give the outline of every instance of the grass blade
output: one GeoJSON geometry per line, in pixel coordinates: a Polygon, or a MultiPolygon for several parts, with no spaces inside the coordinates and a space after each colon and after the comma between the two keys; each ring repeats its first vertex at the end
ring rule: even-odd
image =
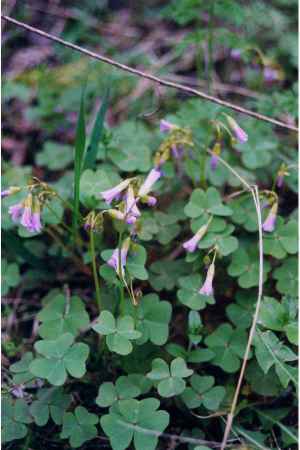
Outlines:
{"type": "Polygon", "coordinates": [[[105,115],[108,108],[109,102],[109,88],[107,88],[104,94],[102,103],[97,113],[96,119],[92,130],[90,142],[87,149],[84,163],[83,170],[90,169],[94,168],[97,156],[98,146],[100,140],[103,132],[105,115]]]}
{"type": "Polygon", "coordinates": [[[73,222],[73,230],[74,236],[76,235],[78,226],[79,208],[80,184],[80,180],[82,168],[82,163],[84,152],[86,139],[85,122],[84,99],[85,88],[83,88],[81,98],[80,109],[76,128],[75,151],[74,174],[74,199],[73,222]]]}

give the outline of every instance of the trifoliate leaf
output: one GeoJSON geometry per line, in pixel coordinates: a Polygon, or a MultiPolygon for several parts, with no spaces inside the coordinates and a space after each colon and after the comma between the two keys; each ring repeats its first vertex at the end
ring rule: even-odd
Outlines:
{"type": "Polygon", "coordinates": [[[63,417],[63,427],[60,436],[63,440],[64,439],[68,438],[72,448],[76,448],[81,446],[85,442],[94,438],[97,436],[97,429],[95,425],[98,423],[98,417],[94,414],[89,413],[85,407],[78,406],[73,413],[69,412],[66,412],[63,417]]]}
{"type": "Polygon", "coordinates": [[[220,386],[214,386],[215,381],[213,376],[200,376],[194,373],[190,380],[191,387],[187,387],[181,396],[184,402],[188,408],[192,409],[200,407],[202,405],[206,408],[210,410],[217,410],[225,395],[225,391],[224,387],[220,386]]]}
{"type": "Polygon", "coordinates": [[[187,306],[193,310],[201,310],[205,308],[207,304],[213,304],[216,302],[212,296],[207,296],[199,293],[202,284],[200,275],[190,275],[188,276],[179,278],[179,283],[181,287],[178,291],[177,296],[181,303],[187,306]]]}
{"type": "Polygon", "coordinates": [[[9,397],[3,395],[2,402],[1,413],[2,417],[1,421],[2,437],[2,442],[4,443],[12,441],[16,439],[21,439],[25,437],[27,433],[27,427],[26,425],[32,422],[32,418],[29,411],[29,407],[24,399],[18,399],[14,401],[9,397]]]}
{"type": "Polygon", "coordinates": [[[33,417],[35,422],[38,426],[42,426],[46,425],[50,416],[57,425],[61,425],[64,412],[67,409],[71,402],[71,396],[64,393],[63,389],[59,388],[52,388],[48,389],[43,389],[37,392],[37,399],[32,402],[30,406],[30,412],[33,417]]]}
{"type": "Polygon", "coordinates": [[[147,374],[147,377],[152,380],[159,380],[157,387],[159,394],[163,397],[170,397],[181,394],[184,390],[186,385],[183,379],[191,375],[192,375],[193,371],[187,368],[186,364],[183,358],[179,357],[172,361],[169,368],[168,364],[163,360],[159,358],[152,360],[152,371],[147,374]]]}
{"type": "Polygon", "coordinates": [[[296,296],[298,291],[298,265],[297,258],[293,257],[290,257],[283,262],[282,265],[273,272],[273,277],[277,280],[276,287],[279,293],[286,294],[296,296]]]}
{"type": "Polygon", "coordinates": [[[206,221],[210,215],[223,216],[229,216],[232,214],[232,210],[229,207],[222,204],[222,200],[218,191],[214,188],[210,186],[206,192],[200,189],[196,189],[194,190],[188,203],[184,209],[185,213],[188,217],[195,218],[200,216],[204,216],[206,221]]]}

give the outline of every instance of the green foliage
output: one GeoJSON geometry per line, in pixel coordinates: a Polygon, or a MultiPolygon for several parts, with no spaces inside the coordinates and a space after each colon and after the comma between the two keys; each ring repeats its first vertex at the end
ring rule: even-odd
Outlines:
{"type": "Polygon", "coordinates": [[[196,374],[193,374],[190,380],[191,387],[187,387],[183,393],[182,398],[184,402],[189,409],[193,409],[198,408],[202,405],[209,410],[217,410],[225,395],[225,390],[223,386],[214,386],[215,381],[213,376],[200,376],[196,374]]]}
{"type": "Polygon", "coordinates": [[[191,275],[189,276],[179,278],[179,283],[181,288],[179,289],[177,294],[179,299],[181,303],[187,306],[193,310],[201,310],[205,308],[207,304],[213,304],[216,302],[212,296],[207,296],[199,293],[201,285],[201,277],[198,275],[191,275]]]}
{"type": "Polygon", "coordinates": [[[21,439],[26,436],[27,432],[27,425],[32,422],[32,418],[30,414],[28,406],[24,399],[13,400],[9,397],[5,396],[2,399],[1,413],[2,413],[1,425],[3,434],[3,443],[12,441],[15,439],[21,439]]]}
{"type": "Polygon", "coordinates": [[[196,218],[202,216],[204,220],[208,220],[209,215],[224,216],[229,216],[232,214],[232,210],[227,206],[223,205],[221,197],[218,191],[215,188],[211,187],[205,192],[200,189],[194,190],[189,201],[184,210],[186,215],[192,218],[196,218]]]}
{"type": "Polygon", "coordinates": [[[65,413],[63,417],[63,426],[61,434],[60,432],[60,437],[65,440],[67,437],[72,448],[76,448],[81,446],[85,442],[97,436],[97,429],[95,425],[98,423],[98,417],[94,414],[89,413],[85,407],[78,406],[73,413],[69,412],[65,413]]]}
{"type": "Polygon", "coordinates": [[[39,355],[40,355],[31,362],[29,368],[33,375],[38,377],[47,379],[52,385],[59,386],[64,384],[67,377],[67,373],[76,378],[80,378],[85,374],[86,370],[85,363],[88,357],[89,349],[87,345],[83,343],[74,343],[74,336],[68,332],[61,335],[61,336],[54,340],[45,340],[37,341],[34,346],[39,355]]]}
{"type": "Polygon", "coordinates": [[[106,343],[109,349],[113,352],[117,353],[121,355],[125,355],[129,354],[132,350],[132,345],[131,340],[136,340],[142,336],[141,332],[136,330],[133,318],[128,315],[121,317],[116,320],[112,314],[108,311],[103,311],[100,315],[96,324],[92,328],[98,333],[102,335],[106,336],[106,343]]]}
{"type": "Polygon", "coordinates": [[[35,422],[38,426],[42,426],[46,425],[50,417],[51,417],[55,424],[60,425],[62,424],[63,415],[65,410],[67,409],[71,402],[71,397],[63,392],[62,388],[51,388],[40,390],[37,395],[37,400],[33,401],[30,406],[30,412],[35,422]]]}
{"type": "Polygon", "coordinates": [[[169,414],[163,410],[158,410],[160,403],[157,399],[152,398],[148,398],[140,401],[133,399],[123,400],[112,406],[109,411],[109,414],[105,415],[100,418],[100,423],[106,435],[110,438],[110,442],[113,450],[126,450],[133,439],[135,450],[155,450],[158,440],[158,435],[165,430],[169,423],[169,414]]]}
{"type": "Polygon", "coordinates": [[[6,295],[8,293],[11,288],[15,287],[19,284],[20,280],[20,276],[19,267],[16,263],[11,263],[9,264],[6,260],[2,260],[1,262],[2,268],[2,272],[1,287],[2,295],[6,295]]]}
{"type": "Polygon", "coordinates": [[[60,170],[65,168],[71,164],[73,160],[72,148],[68,145],[63,145],[56,142],[49,141],[44,144],[43,150],[36,155],[36,161],[37,165],[42,166],[46,166],[50,170],[60,170]]]}
{"type": "Polygon", "coordinates": [[[170,397],[181,394],[184,390],[186,385],[184,378],[189,377],[193,372],[193,370],[187,368],[186,364],[183,358],[178,357],[171,362],[170,367],[168,365],[165,361],[159,358],[152,360],[152,370],[147,375],[150,380],[158,381],[157,389],[159,394],[163,397],[170,397]]]}

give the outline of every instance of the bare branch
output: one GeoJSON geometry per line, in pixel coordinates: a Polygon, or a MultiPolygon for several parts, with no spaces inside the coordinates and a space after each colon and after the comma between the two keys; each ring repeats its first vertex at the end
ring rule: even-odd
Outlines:
{"type": "Polygon", "coordinates": [[[149,73],[139,70],[116,61],[112,59],[79,46],[64,40],[56,36],[24,23],[5,15],[1,15],[2,19],[14,24],[26,30],[34,33],[70,48],[88,56],[140,77],[150,80],[161,85],[169,87],[192,95],[233,110],[237,112],[274,125],[290,130],[298,132],[298,128],[292,125],[287,124],[278,120],[258,113],[244,108],[226,101],[221,100],[205,93],[184,85],[159,78],[149,73]]]}

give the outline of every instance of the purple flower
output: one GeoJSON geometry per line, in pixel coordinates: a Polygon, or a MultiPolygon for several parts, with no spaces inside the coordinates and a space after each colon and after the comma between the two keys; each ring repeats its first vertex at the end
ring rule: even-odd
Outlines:
{"type": "Polygon", "coordinates": [[[148,206],[155,206],[157,202],[157,199],[153,196],[147,196],[147,202],[148,206]]]}
{"type": "Polygon", "coordinates": [[[235,135],[236,139],[241,143],[243,143],[247,142],[248,138],[248,136],[246,132],[241,128],[233,118],[227,115],[226,116],[227,120],[230,127],[235,135]]]}
{"type": "Polygon", "coordinates": [[[122,212],[116,209],[109,209],[107,212],[111,218],[112,217],[114,219],[120,220],[124,220],[125,218],[125,214],[122,212]]]}
{"type": "Polygon", "coordinates": [[[200,294],[204,295],[209,296],[213,295],[213,288],[212,284],[214,276],[215,271],[215,267],[213,262],[209,267],[207,273],[206,279],[203,285],[199,291],[200,294]]]}
{"type": "Polygon", "coordinates": [[[159,178],[161,177],[162,173],[161,171],[155,168],[153,169],[152,169],[146,178],[144,182],[140,188],[138,192],[138,196],[141,197],[145,196],[151,191],[152,187],[159,178]]]}
{"type": "Polygon", "coordinates": [[[123,242],[122,246],[121,251],[117,247],[113,252],[113,253],[111,257],[107,262],[108,265],[114,268],[117,273],[118,274],[122,274],[123,277],[124,273],[124,268],[126,264],[127,255],[129,248],[130,242],[130,238],[128,238],[123,242]],[[119,263],[121,263],[121,268],[119,264],[119,263]]]}
{"type": "Polygon", "coordinates": [[[31,232],[35,232],[39,233],[41,231],[42,227],[40,217],[40,212],[37,211],[32,214],[31,221],[31,225],[30,230],[31,232]]]}
{"type": "Polygon", "coordinates": [[[241,59],[241,50],[239,49],[232,49],[230,53],[230,55],[232,59],[237,61],[241,59]]]}
{"type": "Polygon", "coordinates": [[[23,226],[29,231],[31,232],[32,230],[32,210],[31,206],[25,206],[23,212],[20,223],[23,226]]]}
{"type": "Polygon", "coordinates": [[[170,131],[176,127],[176,126],[169,122],[163,119],[160,122],[160,131],[164,133],[170,132],[170,131]]]}
{"type": "Polygon", "coordinates": [[[11,187],[9,187],[9,188],[2,191],[1,192],[1,198],[5,198],[6,197],[14,194],[21,191],[21,188],[13,186],[11,187]]]}
{"type": "Polygon", "coordinates": [[[1,198],[4,198],[10,195],[10,190],[8,189],[1,191],[1,198]]]}
{"type": "Polygon", "coordinates": [[[273,232],[275,228],[277,215],[277,212],[278,206],[276,202],[272,207],[269,213],[262,226],[264,232],[273,232]]]}
{"type": "Polygon", "coordinates": [[[219,157],[215,154],[213,154],[210,159],[210,167],[212,171],[215,171],[217,167],[219,159],[219,157]]]}
{"type": "Polygon", "coordinates": [[[206,232],[208,227],[208,224],[206,224],[201,227],[200,228],[192,238],[184,243],[183,246],[183,247],[186,251],[191,253],[195,251],[199,242],[202,238],[206,232]]]}
{"type": "Polygon", "coordinates": [[[125,213],[126,221],[129,225],[130,224],[134,223],[141,214],[136,204],[137,200],[134,196],[134,192],[132,187],[130,185],[127,190],[125,201],[125,213]]]}
{"type": "Polygon", "coordinates": [[[183,147],[181,145],[177,146],[178,145],[172,145],[172,149],[171,147],[173,157],[176,159],[181,159],[183,155],[184,151],[183,147]]]}
{"type": "Polygon", "coordinates": [[[275,69],[271,67],[265,67],[263,70],[263,75],[266,82],[272,82],[278,80],[278,71],[275,69]]]}
{"type": "Polygon", "coordinates": [[[8,211],[10,215],[12,220],[14,223],[18,222],[22,215],[23,211],[23,204],[21,203],[20,203],[10,206],[8,211]]]}
{"type": "Polygon", "coordinates": [[[128,186],[130,182],[128,179],[123,181],[114,187],[105,191],[100,192],[100,194],[106,203],[110,204],[114,199],[118,198],[121,192],[125,190],[128,186]]]}
{"type": "Polygon", "coordinates": [[[278,175],[277,177],[276,184],[278,188],[281,188],[283,185],[284,180],[284,176],[282,175],[278,175]]]}

